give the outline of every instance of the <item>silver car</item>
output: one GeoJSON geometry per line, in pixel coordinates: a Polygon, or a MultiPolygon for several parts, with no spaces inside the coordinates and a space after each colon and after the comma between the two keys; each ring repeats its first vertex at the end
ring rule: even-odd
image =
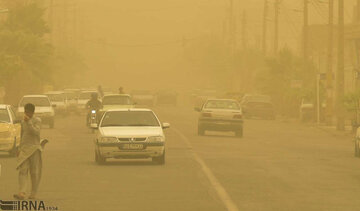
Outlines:
{"type": "Polygon", "coordinates": [[[95,161],[100,164],[104,163],[109,158],[114,158],[118,159],[123,158],[152,158],[152,161],[159,164],[165,164],[165,135],[162,129],[169,128],[170,124],[166,123],[161,124],[158,118],[152,110],[146,109],[129,108],[127,109],[115,109],[106,111],[102,117],[99,124],[95,141],[95,161]]]}
{"type": "Polygon", "coordinates": [[[198,123],[198,135],[205,135],[205,131],[234,131],[236,136],[241,137],[243,136],[243,117],[240,105],[237,101],[229,99],[210,99],[205,102],[201,108],[195,108],[196,111],[200,112],[198,123]]]}

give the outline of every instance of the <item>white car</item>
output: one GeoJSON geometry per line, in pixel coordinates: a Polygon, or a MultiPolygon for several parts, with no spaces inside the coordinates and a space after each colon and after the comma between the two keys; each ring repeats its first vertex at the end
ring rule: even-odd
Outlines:
{"type": "Polygon", "coordinates": [[[17,114],[20,119],[22,119],[24,114],[24,106],[29,103],[31,103],[35,105],[35,115],[41,119],[42,120],[42,124],[47,124],[51,128],[53,128],[55,123],[55,118],[54,120],[55,113],[54,109],[55,105],[52,105],[47,95],[25,95],[20,101],[19,106],[18,104],[17,114]]]}
{"type": "Polygon", "coordinates": [[[67,105],[67,111],[70,112],[70,111],[74,112],[78,112],[77,104],[78,100],[78,96],[80,91],[80,89],[64,89],[65,95],[66,93],[67,105]]]}
{"type": "Polygon", "coordinates": [[[95,141],[95,161],[100,164],[105,163],[107,158],[152,158],[152,161],[161,165],[165,163],[165,137],[163,129],[171,127],[168,123],[161,124],[158,118],[152,110],[148,109],[131,108],[129,109],[115,109],[106,111],[102,117],[97,128],[97,133],[95,141]]]}
{"type": "Polygon", "coordinates": [[[46,96],[48,96],[52,105],[56,105],[55,110],[55,111],[58,115],[60,113],[65,114],[67,111],[67,101],[65,92],[61,91],[53,91],[45,93],[46,96]]]}
{"type": "Polygon", "coordinates": [[[206,131],[234,131],[236,136],[241,137],[243,136],[243,117],[241,108],[239,104],[236,100],[226,99],[208,99],[201,108],[195,108],[196,111],[200,112],[198,123],[198,135],[203,136],[206,131]]]}

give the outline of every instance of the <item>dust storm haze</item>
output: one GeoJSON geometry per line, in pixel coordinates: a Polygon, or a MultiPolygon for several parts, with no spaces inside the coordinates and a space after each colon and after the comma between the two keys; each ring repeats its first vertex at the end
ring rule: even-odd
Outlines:
{"type": "Polygon", "coordinates": [[[223,211],[255,210],[274,211],[348,211],[359,210],[360,204],[359,178],[360,136],[360,0],[0,0],[0,210],[76,210],[223,211]]]}

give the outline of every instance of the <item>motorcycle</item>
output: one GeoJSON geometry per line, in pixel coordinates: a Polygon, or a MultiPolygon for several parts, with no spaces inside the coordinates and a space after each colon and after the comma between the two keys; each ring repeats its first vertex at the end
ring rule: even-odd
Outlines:
{"type": "Polygon", "coordinates": [[[88,122],[88,126],[92,131],[93,134],[96,131],[93,128],[97,126],[97,111],[95,110],[91,110],[91,112],[89,116],[88,114],[88,119],[87,124],[88,122]]]}

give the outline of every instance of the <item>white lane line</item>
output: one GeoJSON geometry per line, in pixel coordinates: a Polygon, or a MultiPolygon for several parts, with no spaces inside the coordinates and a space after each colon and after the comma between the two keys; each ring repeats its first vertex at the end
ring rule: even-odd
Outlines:
{"type": "MultiPolygon", "coordinates": [[[[213,187],[216,191],[217,194],[227,209],[229,211],[239,211],[239,210],[235,203],[234,203],[229,195],[225,189],[214,175],[210,169],[199,155],[192,150],[191,151],[195,159],[199,164],[200,165],[203,172],[206,176],[213,187]]],[[[176,134],[180,136],[182,140],[186,143],[187,147],[187,148],[192,149],[192,146],[190,142],[186,136],[182,134],[178,129],[172,128],[172,129],[176,134]]]]}

